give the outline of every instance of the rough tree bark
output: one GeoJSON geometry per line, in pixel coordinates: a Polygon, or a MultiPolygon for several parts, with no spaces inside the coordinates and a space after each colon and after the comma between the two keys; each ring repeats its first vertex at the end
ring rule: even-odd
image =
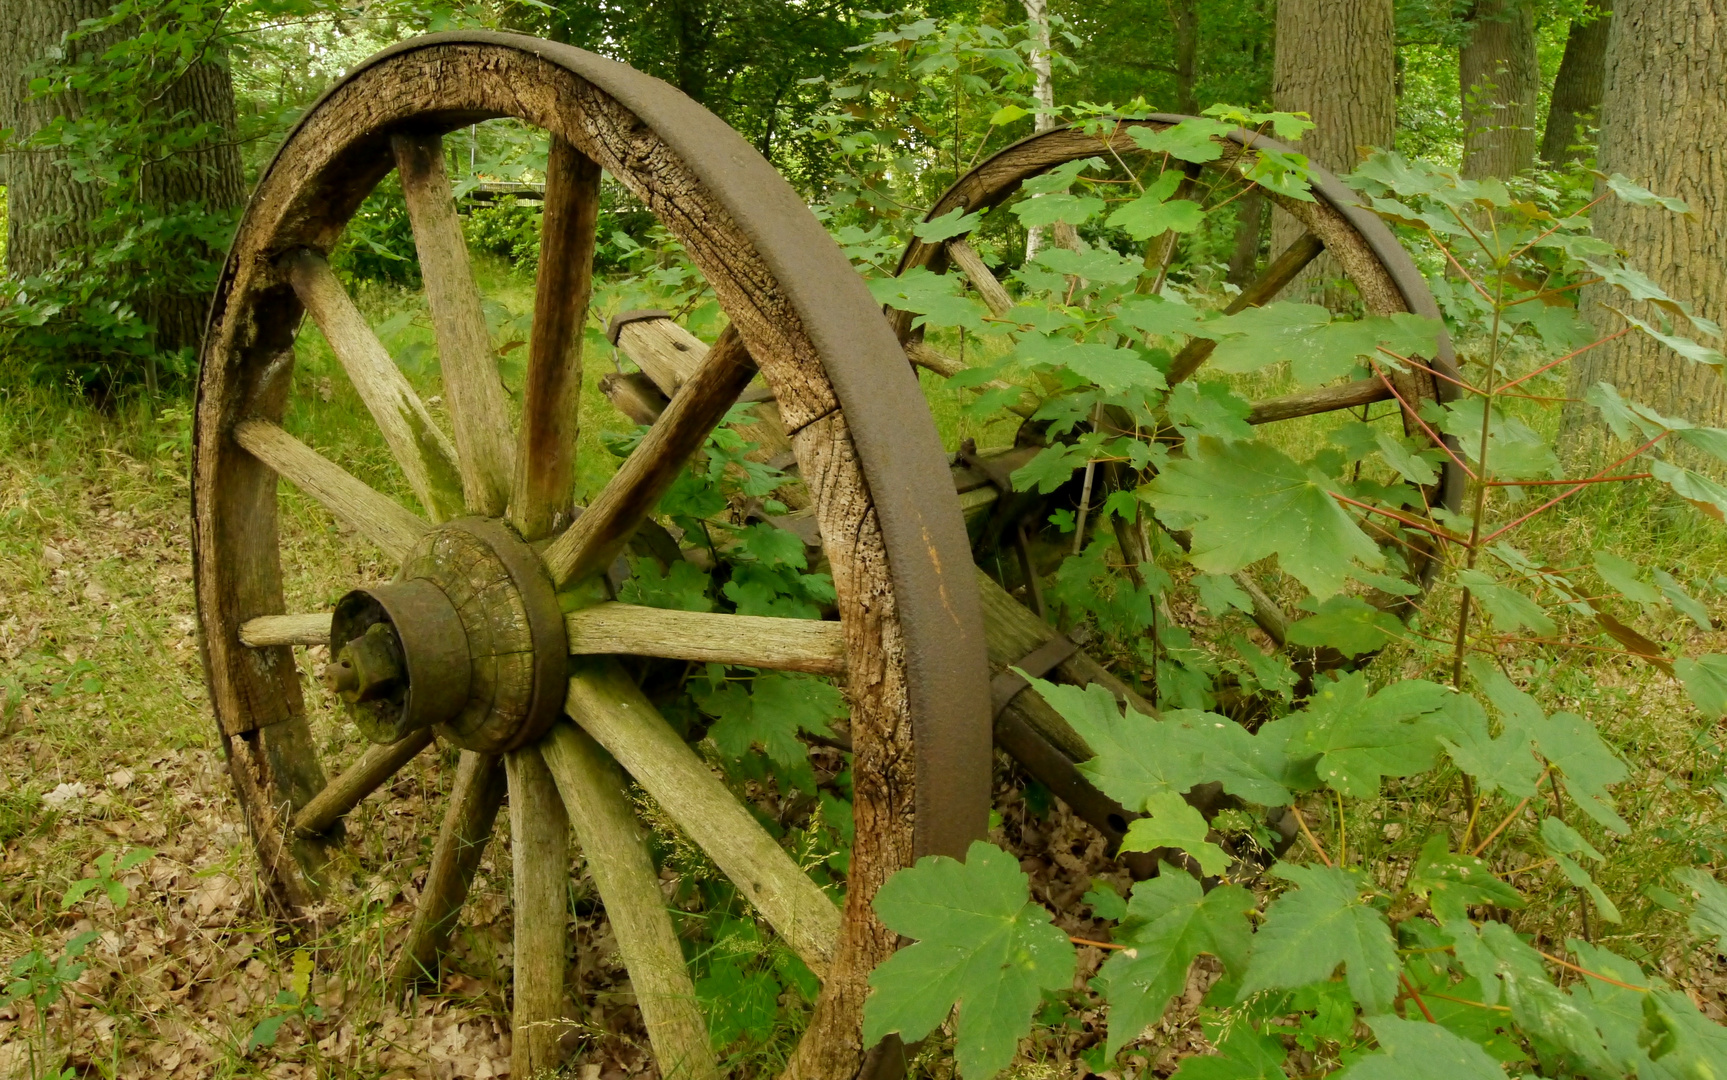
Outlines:
{"type": "MultiPolygon", "coordinates": [[[[141,195],[148,205],[165,209],[195,202],[216,213],[228,212],[243,202],[245,193],[239,153],[233,139],[236,122],[232,82],[227,69],[213,58],[190,66],[150,107],[165,116],[186,115],[188,124],[214,124],[221,134],[195,152],[170,156],[145,168],[141,195]]],[[[92,231],[103,209],[104,192],[98,184],[76,180],[73,169],[46,151],[14,151],[9,157],[7,271],[15,277],[42,274],[64,259],[79,260],[104,240],[92,231]]],[[[0,125],[13,126],[16,140],[26,139],[59,116],[80,116],[105,105],[76,92],[32,98],[27,85],[35,67],[64,47],[79,53],[98,53],[130,32],[125,26],[68,45],[63,38],[82,21],[108,15],[108,0],[5,0],[0,3],[0,125]]],[[[197,345],[209,301],[208,293],[169,286],[146,293],[138,314],[156,329],[155,345],[164,351],[197,345]]],[[[184,254],[208,259],[220,255],[196,245],[184,254]]]]}
{"type": "Polygon", "coordinates": [[[1549,110],[1539,154],[1548,163],[1560,164],[1581,159],[1586,154],[1579,138],[1579,127],[1593,127],[1597,123],[1605,84],[1607,45],[1612,18],[1613,0],[1597,0],[1595,7],[1599,13],[1589,19],[1577,18],[1571,21],[1563,57],[1552,88],[1549,110]]]}
{"type": "Polygon", "coordinates": [[[1461,173],[1467,178],[1510,177],[1532,165],[1535,147],[1535,121],[1540,75],[1536,46],[1533,0],[1477,0],[1469,14],[1459,59],[1460,89],[1465,135],[1461,173]]]}
{"type": "MultiPolygon", "coordinates": [[[[1308,112],[1316,125],[1296,146],[1315,164],[1340,174],[1353,170],[1368,148],[1391,146],[1396,120],[1394,6],[1392,0],[1280,0],[1276,11],[1273,100],[1275,110],[1308,112]]],[[[1291,285],[1293,296],[1312,291],[1317,282],[1338,277],[1340,272],[1331,257],[1321,256],[1291,285]]],[[[1281,251],[1304,230],[1281,210],[1273,215],[1273,253],[1281,251]]]]}
{"type": "Polygon", "coordinates": [[[1171,0],[1169,8],[1173,33],[1173,56],[1175,72],[1176,112],[1186,115],[1198,114],[1199,106],[1196,94],[1199,35],[1199,19],[1198,0],[1171,0]]]}
{"type": "MultiPolygon", "coordinates": [[[[1610,29],[1599,156],[1603,171],[1621,173],[1657,191],[1684,199],[1692,210],[1686,217],[1608,199],[1593,214],[1596,234],[1624,251],[1633,265],[1651,275],[1676,298],[1690,301],[1701,315],[1720,321],[1727,315],[1727,133],[1720,120],[1727,112],[1727,10],[1719,0],[1619,0],[1610,29]]],[[[1598,380],[1610,381],[1629,397],[1667,413],[1714,425],[1727,424],[1727,388],[1718,373],[1681,358],[1642,334],[1632,334],[1585,354],[1572,366],[1570,395],[1577,399],[1598,380]]],[[[1584,310],[1601,332],[1618,329],[1623,323],[1601,305],[1623,301],[1600,290],[1584,297],[1584,310]]],[[[1593,410],[1574,406],[1565,420],[1571,433],[1599,431],[1593,410]]]]}

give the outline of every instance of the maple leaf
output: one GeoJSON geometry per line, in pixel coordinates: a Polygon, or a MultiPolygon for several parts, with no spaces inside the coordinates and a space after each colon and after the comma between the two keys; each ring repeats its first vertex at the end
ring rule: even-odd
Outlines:
{"type": "Polygon", "coordinates": [[[1401,966],[1392,934],[1383,914],[1360,898],[1363,891],[1370,888],[1360,872],[1338,868],[1307,867],[1279,862],[1271,872],[1299,886],[1281,896],[1267,908],[1266,922],[1255,937],[1253,951],[1237,999],[1244,1000],[1259,990],[1292,988],[1329,979],[1341,963],[1351,993],[1369,1015],[1388,1011],[1396,994],[1401,966]]]}
{"type": "Polygon", "coordinates": [[[1497,877],[1487,862],[1473,855],[1451,852],[1444,835],[1434,835],[1425,842],[1406,886],[1412,892],[1429,895],[1431,908],[1442,923],[1466,918],[1469,905],[1490,904],[1509,909],[1524,907],[1524,901],[1515,889],[1497,877]]]}
{"type": "Polygon", "coordinates": [[[1146,816],[1132,820],[1120,846],[1122,851],[1154,851],[1160,848],[1173,848],[1185,852],[1197,862],[1205,875],[1213,877],[1222,874],[1228,865],[1228,855],[1222,848],[1206,840],[1209,828],[1204,815],[1176,793],[1162,792],[1145,799],[1146,816]]]}
{"type": "Polygon", "coordinates": [[[1106,1052],[1109,1057],[1162,1016],[1170,1000],[1185,989],[1191,962],[1203,952],[1218,957],[1232,973],[1240,974],[1250,949],[1252,932],[1245,915],[1256,906],[1252,894],[1237,885],[1222,885],[1208,893],[1188,874],[1166,863],[1159,876],[1135,884],[1117,942],[1128,947],[1112,953],[1098,974],[1110,1006],[1106,1052]]]}
{"type": "Polygon", "coordinates": [[[1395,617],[1352,596],[1336,595],[1315,606],[1310,598],[1300,605],[1316,614],[1288,626],[1288,641],[1310,647],[1329,646],[1352,658],[1381,648],[1390,641],[1402,637],[1403,626],[1395,617]]]}
{"type": "Polygon", "coordinates": [[[958,1007],[955,1053],[960,1074],[968,1080],[986,1080],[1010,1063],[1020,1038],[1031,1032],[1032,1015],[1044,990],[1066,989],[1072,982],[1076,951],[1045,908],[1029,899],[1029,880],[1014,856],[980,840],[971,845],[964,864],[946,856],[927,856],[891,877],[879,890],[872,904],[883,925],[917,942],[896,953],[869,975],[872,994],[865,1003],[864,1042],[867,1047],[896,1032],[909,1043],[923,1039],[958,1007]]]}
{"type": "Polygon", "coordinates": [[[1452,1033],[1440,1025],[1379,1015],[1365,1020],[1380,1044],[1380,1051],[1362,1058],[1338,1074],[1338,1080],[1503,1080],[1505,1073],[1479,1044],[1452,1033]]]}
{"type": "Polygon", "coordinates": [[[1275,736],[1285,739],[1285,752],[1291,761],[1308,760],[1316,780],[1352,798],[1376,797],[1381,778],[1413,775],[1431,768],[1438,753],[1439,726],[1427,718],[1442,709],[1451,693],[1443,687],[1421,680],[1405,680],[1370,696],[1364,673],[1354,672],[1317,690],[1306,709],[1261,727],[1261,737],[1275,736]]]}
{"type": "Polygon", "coordinates": [[[1280,451],[1261,442],[1229,442],[1205,437],[1190,445],[1188,458],[1173,458],[1145,490],[1160,519],[1175,528],[1192,527],[1191,562],[1202,572],[1228,574],[1270,555],[1278,554],[1281,566],[1320,599],[1340,592],[1349,574],[1352,559],[1376,568],[1384,565],[1384,555],[1330,495],[1336,485],[1314,469],[1298,464],[1280,451]]]}

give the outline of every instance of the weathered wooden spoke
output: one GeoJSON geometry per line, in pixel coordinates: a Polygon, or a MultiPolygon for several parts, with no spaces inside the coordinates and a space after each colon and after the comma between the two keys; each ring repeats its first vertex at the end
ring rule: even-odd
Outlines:
{"type": "Polygon", "coordinates": [[[564,992],[566,897],[568,889],[568,822],[560,793],[537,747],[529,746],[506,755],[513,869],[515,934],[512,1075],[533,1076],[558,1065],[564,992]]]}
{"type": "MultiPolygon", "coordinates": [[[[868,905],[880,882],[919,853],[959,854],[985,830],[991,766],[985,658],[963,528],[933,423],[894,336],[845,258],[795,195],[733,131],[665,85],[575,49],[504,35],[447,35],[405,44],[361,65],[311,110],[263,175],[232,250],[201,362],[195,481],[201,614],[209,643],[212,696],[272,893],[290,913],[316,907],[336,823],[434,740],[462,749],[413,921],[391,971],[394,989],[435,978],[507,791],[515,924],[514,1072],[523,1076],[559,1065],[571,839],[587,863],[626,963],[662,1076],[707,1080],[719,1072],[625,773],[730,877],[757,912],[825,981],[798,1056],[807,1075],[855,1075],[868,972],[897,946],[868,905]],[[817,622],[560,602],[559,585],[587,587],[615,561],[686,463],[742,396],[764,460],[795,461],[805,537],[819,538],[837,591],[837,621],[817,622]],[[613,656],[685,660],[844,677],[861,829],[843,912],[659,714],[613,656]],[[664,347],[642,389],[652,430],[588,507],[571,506],[577,399],[602,169],[666,224],[710,285],[729,323],[711,349],[669,321],[621,328],[623,340],[664,347]],[[551,135],[540,265],[520,431],[513,432],[438,141],[458,124],[510,115],[551,135]],[[325,261],[361,200],[393,168],[400,172],[437,339],[452,439],[445,436],[341,287],[325,261]],[[418,519],[282,432],[295,328],[305,310],[325,334],[431,522],[418,519]],[[384,547],[401,571],[344,595],[331,614],[285,614],[275,505],[283,476],[384,547]],[[328,643],[325,681],[373,746],[327,785],[308,736],[291,645],[328,643]]],[[[664,673],[683,665],[641,662],[630,669],[664,673]]]]}
{"type": "Polygon", "coordinates": [[[392,986],[399,989],[423,980],[436,982],[440,958],[466,897],[506,791],[505,766],[500,756],[468,751],[461,756],[427,876],[409,930],[392,975],[392,986]]]}
{"type": "Polygon", "coordinates": [[[436,523],[461,511],[459,477],[455,464],[455,450],[347,294],[322,255],[302,248],[286,256],[286,268],[294,290],[338,358],[430,519],[436,523]]]}
{"type": "Polygon", "coordinates": [[[836,622],[679,611],[616,603],[607,603],[575,611],[565,617],[571,654],[637,655],[832,675],[845,673],[845,646],[842,627],[836,622]]]}
{"type": "Polygon", "coordinates": [[[234,427],[234,438],[237,443],[336,516],[376,543],[393,559],[400,560],[430,528],[427,523],[317,453],[276,424],[266,420],[254,419],[241,422],[234,427]]]}
{"type": "Polygon", "coordinates": [[[669,725],[633,681],[612,662],[590,661],[580,664],[570,682],[566,707],[570,716],[615,757],[692,840],[707,853],[795,952],[819,975],[826,972],[837,951],[840,912],[669,725]]]}
{"type": "Polygon", "coordinates": [[[646,845],[645,835],[625,794],[624,779],[615,761],[584,732],[568,722],[559,722],[541,745],[541,752],[563,798],[575,834],[610,920],[612,931],[631,976],[631,988],[640,1007],[662,1075],[671,1080],[708,1080],[719,1072],[679,941],[661,895],[659,876],[646,845]]]}
{"type": "Polygon", "coordinates": [[[508,501],[513,462],[508,411],[490,344],[490,337],[445,168],[441,137],[435,134],[397,133],[392,142],[437,339],[446,400],[454,425],[464,503],[469,512],[491,516],[502,515],[508,501]]]}
{"type": "Polygon", "coordinates": [[[601,170],[597,164],[566,141],[553,136],[549,152],[534,318],[530,339],[522,422],[518,435],[511,521],[526,540],[536,540],[567,526],[573,517],[571,501],[582,373],[582,327],[590,301],[601,170]]]}
{"type": "Polygon", "coordinates": [[[695,374],[683,385],[634,452],[572,526],[547,548],[543,557],[555,583],[561,585],[597,572],[611,563],[705,439],[739,397],[757,370],[753,359],[735,327],[728,327],[704,358],[695,374]]]}

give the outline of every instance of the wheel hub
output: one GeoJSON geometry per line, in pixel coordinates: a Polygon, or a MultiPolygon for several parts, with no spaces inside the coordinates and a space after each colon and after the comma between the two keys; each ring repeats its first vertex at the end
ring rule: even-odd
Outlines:
{"type": "Polygon", "coordinates": [[[396,581],[350,592],[336,604],[330,636],[335,652],[325,672],[326,685],[342,699],[363,734],[374,743],[393,743],[420,729],[433,726],[441,739],[469,750],[492,753],[514,749],[540,737],[561,712],[567,677],[567,641],[556,593],[539,557],[500,520],[462,517],[428,533],[409,554],[396,581]]]}

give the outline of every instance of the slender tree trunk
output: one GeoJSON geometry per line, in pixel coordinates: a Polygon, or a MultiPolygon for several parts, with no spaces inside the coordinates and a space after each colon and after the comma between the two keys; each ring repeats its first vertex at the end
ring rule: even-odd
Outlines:
{"type": "MultiPolygon", "coordinates": [[[[1610,31],[1599,157],[1603,171],[1619,174],[1690,204],[1688,216],[1635,207],[1609,197],[1593,214],[1596,234],[1627,253],[1629,261],[1679,299],[1691,301],[1700,315],[1719,321],[1727,316],[1727,127],[1727,11],[1719,0],[1618,0],[1610,31]]],[[[1716,426],[1727,425],[1727,386],[1715,371],[1684,359],[1643,335],[1635,333],[1584,354],[1571,369],[1571,396],[1577,398],[1598,381],[1612,382],[1627,396],[1669,414],[1716,426]]],[[[1601,333],[1612,332],[1625,324],[1602,305],[1623,306],[1622,296],[1597,289],[1584,296],[1584,311],[1601,333]]],[[[1570,432],[1599,431],[1593,410],[1573,406],[1566,419],[1570,432]]],[[[1658,316],[1644,310],[1637,313],[1651,322],[1658,316]]]]}
{"type": "MultiPolygon", "coordinates": [[[[1034,130],[1038,132],[1050,130],[1056,126],[1056,120],[1050,112],[1054,106],[1052,48],[1047,12],[1047,0],[1023,0],[1034,46],[1029,59],[1036,77],[1034,95],[1041,110],[1034,119],[1034,130]]],[[[1029,261],[1036,256],[1043,243],[1043,231],[1041,227],[1028,228],[1025,259],[1029,261]]]]}
{"type": "Polygon", "coordinates": [[[1477,0],[1471,11],[1459,60],[1460,88],[1465,134],[1462,173],[1466,178],[1510,177],[1532,165],[1535,146],[1535,121],[1540,75],[1536,46],[1533,0],[1477,0]]]}
{"type": "Polygon", "coordinates": [[[1238,217],[1231,256],[1229,260],[1226,281],[1239,287],[1244,286],[1254,278],[1264,229],[1265,212],[1269,204],[1261,189],[1255,188],[1243,196],[1237,203],[1238,217]]]}
{"type": "Polygon", "coordinates": [[[1171,0],[1170,9],[1174,39],[1173,55],[1176,87],[1176,111],[1185,115],[1195,115],[1199,109],[1196,93],[1199,34],[1199,19],[1198,0],[1171,0]]]}
{"type": "MultiPolygon", "coordinates": [[[[1296,146],[1315,164],[1339,174],[1351,171],[1372,147],[1391,147],[1395,128],[1395,38],[1392,0],[1279,0],[1276,13],[1273,100],[1275,110],[1308,112],[1316,126],[1296,146]]],[[[1322,256],[1291,285],[1291,297],[1312,291],[1318,282],[1339,277],[1335,261],[1322,256]]],[[[1301,234],[1302,227],[1281,211],[1273,215],[1273,252],[1281,251],[1301,234]]],[[[1328,296],[1327,302],[1340,303],[1342,296],[1328,296]]]]}
{"type": "Polygon", "coordinates": [[[1599,13],[1586,21],[1580,17],[1572,20],[1563,57],[1552,88],[1549,111],[1539,153],[1545,161],[1556,165],[1582,159],[1590,137],[1578,129],[1593,127],[1598,119],[1605,83],[1608,36],[1612,20],[1612,0],[1597,0],[1596,7],[1599,13]]]}

